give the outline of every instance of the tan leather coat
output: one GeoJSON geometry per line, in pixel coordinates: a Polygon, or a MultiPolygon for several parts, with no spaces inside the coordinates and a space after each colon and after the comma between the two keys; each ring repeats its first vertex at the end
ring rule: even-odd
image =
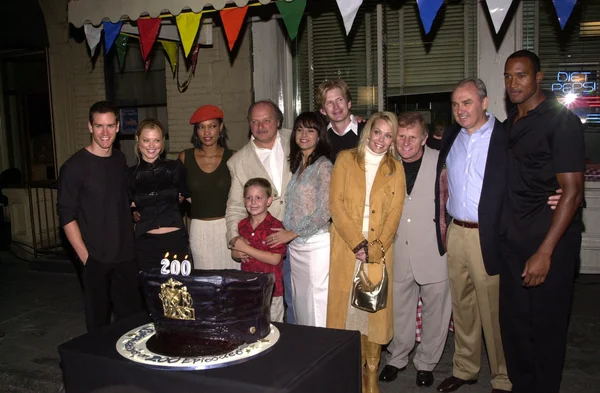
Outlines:
{"type": "MultiPolygon", "coordinates": [[[[355,267],[355,257],[352,250],[365,239],[362,230],[362,226],[365,203],[366,178],[364,166],[360,167],[351,151],[343,151],[338,156],[331,175],[330,206],[332,219],[331,234],[331,251],[327,323],[326,327],[344,329],[355,267]]],[[[390,176],[388,167],[382,161],[374,180],[370,196],[369,236],[367,240],[371,242],[377,239],[381,240],[384,246],[389,281],[387,307],[375,313],[369,314],[369,341],[381,344],[387,344],[393,336],[393,306],[392,302],[393,250],[392,245],[402,212],[405,194],[405,176],[401,162],[395,161],[396,171],[390,176]]],[[[377,265],[369,265],[369,277],[372,282],[380,282],[382,270],[377,265]]],[[[370,260],[380,260],[382,252],[375,247],[369,247],[370,260]]]]}

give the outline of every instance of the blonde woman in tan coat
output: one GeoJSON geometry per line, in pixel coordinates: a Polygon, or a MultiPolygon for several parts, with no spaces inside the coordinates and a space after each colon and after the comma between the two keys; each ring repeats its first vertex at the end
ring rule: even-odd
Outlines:
{"type": "Polygon", "coordinates": [[[366,260],[374,263],[368,265],[368,277],[375,284],[382,278],[381,260],[383,256],[380,246],[371,244],[378,239],[382,242],[385,252],[388,277],[393,277],[393,242],[402,212],[405,193],[405,176],[401,163],[394,158],[393,143],[396,139],[398,125],[396,115],[390,112],[380,112],[371,116],[364,129],[356,149],[341,152],[338,156],[331,175],[330,208],[332,218],[331,233],[331,254],[327,322],[327,327],[350,330],[357,330],[361,332],[363,382],[363,392],[379,392],[377,373],[382,344],[387,344],[393,336],[392,280],[389,280],[387,307],[372,314],[350,306],[351,289],[354,273],[359,263],[366,260]]]}

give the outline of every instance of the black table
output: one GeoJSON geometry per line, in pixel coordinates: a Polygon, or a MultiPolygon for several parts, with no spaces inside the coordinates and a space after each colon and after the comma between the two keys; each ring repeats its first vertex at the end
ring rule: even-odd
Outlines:
{"type": "Polygon", "coordinates": [[[119,355],[115,348],[117,340],[128,331],[149,322],[148,316],[141,314],[74,339],[59,346],[65,386],[67,393],[91,392],[98,393],[195,392],[270,393],[288,392],[317,393],[344,393],[361,392],[360,351],[360,336],[358,332],[282,324],[275,324],[280,332],[280,339],[269,351],[244,363],[216,369],[193,371],[168,371],[153,369],[126,359],[119,355]]]}

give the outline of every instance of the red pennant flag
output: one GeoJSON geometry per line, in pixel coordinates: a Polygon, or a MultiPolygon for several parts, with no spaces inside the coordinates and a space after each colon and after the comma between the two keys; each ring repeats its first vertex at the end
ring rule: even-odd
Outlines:
{"type": "Polygon", "coordinates": [[[147,60],[154,43],[156,40],[160,26],[161,20],[157,18],[140,19],[138,21],[138,26],[140,37],[140,44],[142,55],[144,60],[147,60]]]}
{"type": "Polygon", "coordinates": [[[248,6],[243,7],[234,7],[226,9],[221,10],[220,14],[223,24],[227,38],[230,52],[232,50],[238,37],[240,31],[244,21],[248,6]]]}

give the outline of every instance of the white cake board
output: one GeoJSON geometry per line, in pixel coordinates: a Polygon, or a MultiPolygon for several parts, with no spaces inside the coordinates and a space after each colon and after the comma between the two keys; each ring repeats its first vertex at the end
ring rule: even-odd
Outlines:
{"type": "Polygon", "coordinates": [[[280,336],[279,330],[272,324],[270,326],[270,333],[264,338],[256,342],[248,344],[244,344],[225,354],[212,356],[184,357],[176,357],[163,355],[152,352],[148,349],[146,343],[155,333],[154,323],[148,323],[131,330],[119,338],[116,344],[117,352],[124,357],[132,361],[151,367],[166,370],[201,370],[224,367],[244,362],[268,351],[278,340],[280,336]]]}

